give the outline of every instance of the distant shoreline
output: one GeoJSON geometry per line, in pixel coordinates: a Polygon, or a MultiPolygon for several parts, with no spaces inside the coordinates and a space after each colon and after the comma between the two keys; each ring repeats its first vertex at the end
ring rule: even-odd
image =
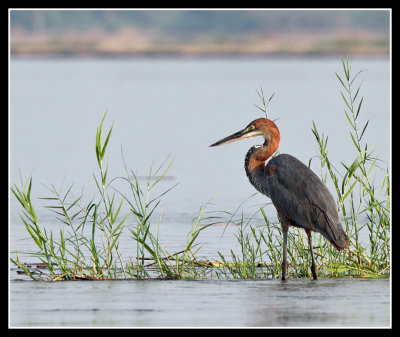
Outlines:
{"type": "Polygon", "coordinates": [[[323,53],[319,54],[315,53],[305,54],[307,53],[299,54],[292,53],[278,54],[259,54],[255,55],[233,54],[226,55],[218,54],[198,54],[194,55],[172,54],[115,54],[117,53],[109,54],[60,54],[62,53],[54,54],[18,54],[12,53],[9,58],[14,59],[25,60],[32,59],[97,59],[102,60],[113,59],[119,59],[123,60],[130,59],[181,59],[185,60],[196,59],[211,59],[216,60],[221,59],[264,59],[262,58],[277,59],[281,58],[289,59],[324,58],[328,59],[341,57],[347,54],[360,59],[389,59],[390,57],[389,53],[381,54],[373,54],[365,53],[361,54],[347,53],[328,53],[330,54],[323,53]]]}
{"type": "Polygon", "coordinates": [[[128,35],[118,35],[113,35],[96,37],[63,35],[59,36],[37,36],[19,35],[10,37],[10,55],[21,57],[112,57],[180,57],[186,58],[201,57],[292,57],[333,56],[349,54],[362,57],[388,57],[390,53],[390,41],[387,35],[346,34],[312,35],[257,37],[251,37],[239,40],[231,39],[204,39],[182,40],[161,38],[137,39],[128,35]]]}

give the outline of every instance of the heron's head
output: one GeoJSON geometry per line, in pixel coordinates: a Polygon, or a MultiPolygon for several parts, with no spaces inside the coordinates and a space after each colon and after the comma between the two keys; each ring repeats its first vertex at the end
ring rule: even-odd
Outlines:
{"type": "Polygon", "coordinates": [[[264,118],[260,118],[253,121],[247,126],[243,129],[233,134],[218,141],[210,146],[212,147],[227,144],[236,141],[257,136],[263,136],[266,143],[274,142],[278,144],[280,139],[279,131],[277,127],[274,122],[268,119],[264,118]]]}

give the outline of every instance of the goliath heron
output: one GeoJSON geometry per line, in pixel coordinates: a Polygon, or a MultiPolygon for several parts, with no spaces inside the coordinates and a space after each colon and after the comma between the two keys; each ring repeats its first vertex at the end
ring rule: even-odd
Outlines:
{"type": "Polygon", "coordinates": [[[274,122],[265,118],[260,118],[253,121],[245,128],[209,146],[217,146],[243,139],[259,136],[264,136],[264,145],[257,145],[250,148],[245,157],[245,170],[250,183],[261,193],[270,198],[277,211],[282,228],[283,238],[282,281],[286,279],[287,267],[287,235],[289,226],[304,228],[308,237],[308,241],[312,260],[311,271],[314,279],[318,279],[312,246],[311,231],[319,232],[338,250],[342,250],[348,247],[348,239],[342,227],[335,201],[328,189],[311,169],[289,154],[282,154],[275,156],[265,165],[266,160],[271,157],[278,148],[280,139],[280,133],[274,122]]]}

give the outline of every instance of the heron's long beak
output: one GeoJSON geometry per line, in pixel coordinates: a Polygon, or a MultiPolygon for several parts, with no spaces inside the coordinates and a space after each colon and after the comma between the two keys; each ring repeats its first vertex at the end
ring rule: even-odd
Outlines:
{"type": "Polygon", "coordinates": [[[218,141],[210,146],[211,147],[218,146],[226,144],[240,140],[257,136],[262,134],[259,131],[254,129],[254,128],[248,127],[235,133],[218,141]]]}

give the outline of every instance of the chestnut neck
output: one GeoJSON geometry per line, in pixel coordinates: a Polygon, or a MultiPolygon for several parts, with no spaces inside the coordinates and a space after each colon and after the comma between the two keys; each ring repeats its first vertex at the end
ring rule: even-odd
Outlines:
{"type": "Polygon", "coordinates": [[[252,185],[259,191],[264,194],[269,195],[269,193],[266,182],[269,176],[265,174],[265,163],[273,154],[278,148],[280,138],[278,129],[276,128],[277,132],[272,135],[267,136],[263,145],[257,145],[250,148],[246,155],[245,160],[245,168],[246,174],[252,185]]]}

